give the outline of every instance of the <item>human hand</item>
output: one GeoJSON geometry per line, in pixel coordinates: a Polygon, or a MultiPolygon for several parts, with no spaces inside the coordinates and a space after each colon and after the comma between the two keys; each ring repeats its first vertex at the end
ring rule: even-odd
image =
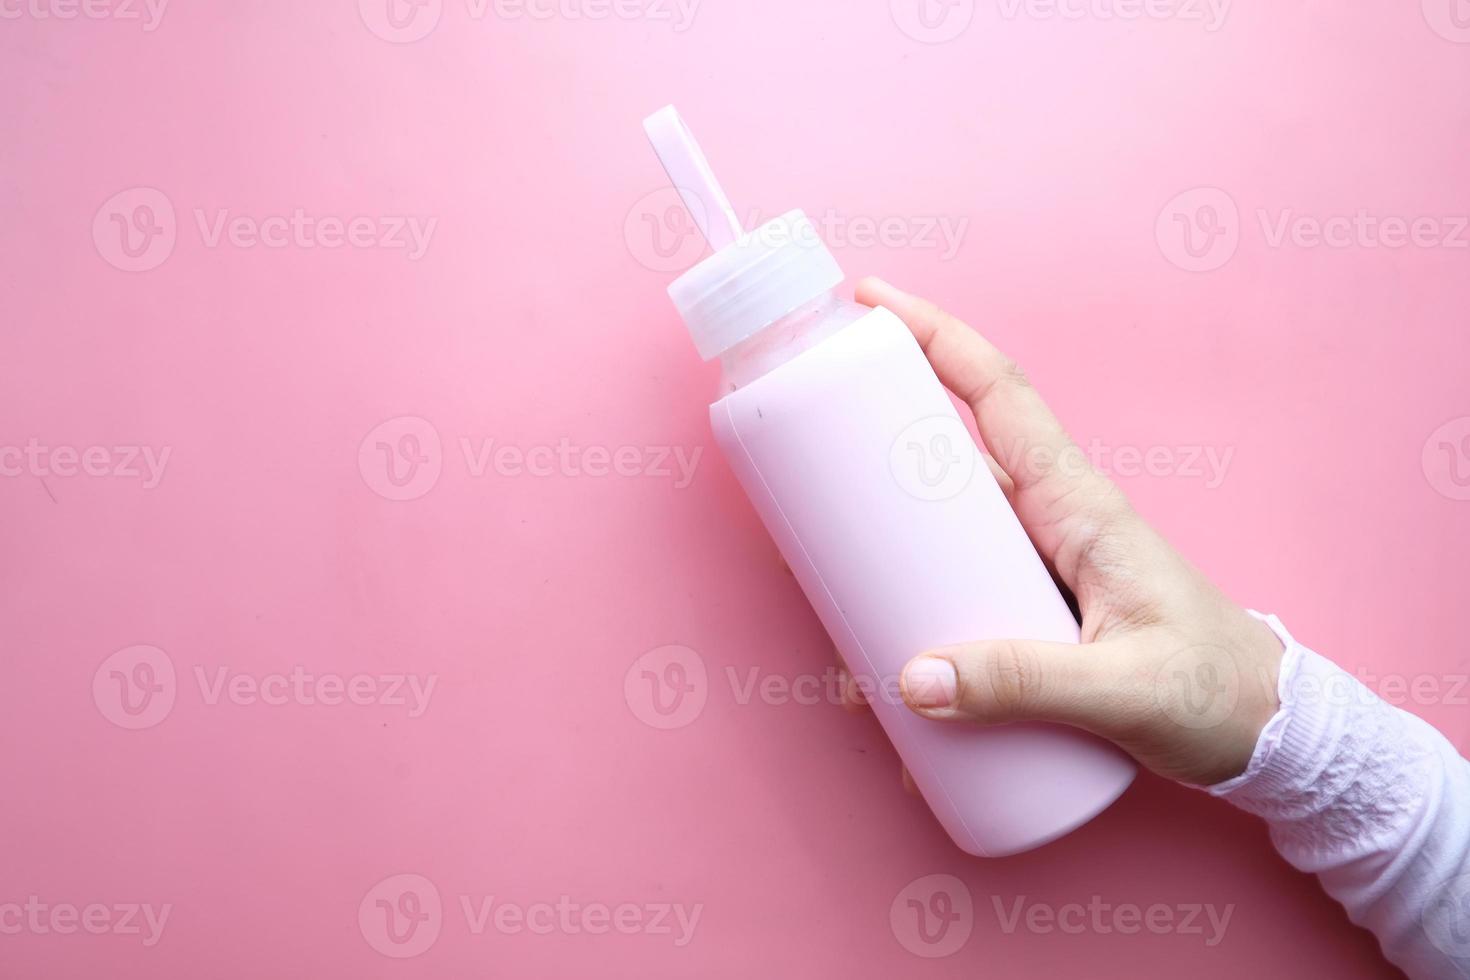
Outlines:
{"type": "MultiPolygon", "coordinates": [[[[1136,514],[1120,489],[1090,464],[1015,364],[971,328],[926,300],[911,296],[876,278],[858,283],[856,301],[892,311],[910,327],[942,383],[973,410],[991,469],[1055,579],[1075,597],[1081,620],[1081,645],[1001,639],[921,652],[905,667],[901,687],[907,706],[928,719],[989,724],[1036,720],[1072,725],[1110,739],[1155,773],[1189,783],[1208,786],[1240,774],[1249,762],[1261,730],[1279,707],[1276,686],[1283,647],[1270,629],[1228,599],[1136,514]]],[[[843,699],[856,707],[867,701],[860,684],[849,677],[843,699]]]]}

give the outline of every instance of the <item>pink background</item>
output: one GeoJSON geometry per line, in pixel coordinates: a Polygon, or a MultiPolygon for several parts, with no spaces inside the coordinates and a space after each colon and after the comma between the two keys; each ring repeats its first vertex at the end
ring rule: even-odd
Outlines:
{"type": "Polygon", "coordinates": [[[715,371],[697,360],[664,295],[680,225],[638,123],[670,100],[689,117],[742,211],[835,215],[835,251],[852,276],[875,271],[959,310],[1023,363],[1083,444],[1169,449],[1178,465],[1121,480],[1141,510],[1240,601],[1280,613],[1300,638],[1354,670],[1431,687],[1399,700],[1467,743],[1463,593],[1467,575],[1470,255],[1452,217],[1470,213],[1470,38],[1442,3],[1236,3],[1217,30],[1184,18],[1049,17],[1045,6],[934,4],[937,34],[915,29],[914,2],[703,0],[684,31],[633,0],[634,19],[476,15],[468,0],[431,0],[396,38],[381,1],[171,3],[159,21],[53,17],[67,0],[27,0],[0,19],[0,448],[45,447],[42,463],[0,454],[0,623],[3,641],[0,903],[173,906],[159,942],[121,932],[0,931],[0,974],[7,977],[1140,976],[1394,975],[1335,905],[1273,854],[1262,825],[1198,793],[1146,776],[1100,820],[1038,853],[988,862],[963,857],[898,781],[896,760],[872,720],[776,697],[743,702],[727,674],[821,675],[831,647],[709,442],[706,413],[715,371]],[[652,930],[631,935],[470,929],[460,900],[702,906],[691,943],[652,930]],[[423,256],[383,247],[251,247],[205,235],[220,209],[258,221],[299,208],[312,217],[437,220],[423,256]],[[1006,931],[994,911],[1023,903],[1235,907],[1222,942],[1187,933],[1006,931]],[[297,668],[385,694],[390,674],[435,678],[427,708],[210,695],[219,670],[259,681],[297,668]],[[1271,241],[1284,208],[1298,216],[1433,217],[1443,243],[1395,248],[1271,241]],[[461,447],[633,447],[627,476],[472,467],[461,447]],[[972,914],[942,959],[904,924],[905,898],[930,875],[972,914]],[[639,658],[671,644],[697,692],[672,729],[644,687],[639,658]],[[408,945],[385,939],[376,898],[410,890],[429,916],[408,945]],[[129,272],[112,215],[169,230],[129,272]],[[1185,252],[1171,209],[1225,233],[1199,262],[1185,252]],[[171,453],[156,487],[126,473],[126,446],[171,453]],[[925,217],[970,222],[957,255],[926,246],[925,217]],[[1184,463],[1186,447],[1234,453],[1218,487],[1184,463]],[[149,679],[152,717],[127,715],[116,678],[149,679]],[[658,472],[661,451],[704,452],[688,486],[658,472]],[[377,442],[422,459],[404,488],[390,481],[377,442]],[[98,471],[66,476],[68,446],[98,471]],[[868,241],[862,223],[888,221],[889,241],[868,241]]]}

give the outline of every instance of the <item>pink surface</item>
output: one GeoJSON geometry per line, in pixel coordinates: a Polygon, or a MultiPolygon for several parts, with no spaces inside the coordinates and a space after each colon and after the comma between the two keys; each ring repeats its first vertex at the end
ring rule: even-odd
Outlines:
{"type": "Polygon", "coordinates": [[[949,4],[881,3],[624,0],[614,7],[431,0],[418,7],[353,2],[131,5],[20,0],[0,5],[0,323],[4,804],[0,809],[0,973],[4,977],[857,976],[1174,976],[1389,975],[1368,936],[1272,853],[1261,825],[1200,794],[1146,776],[1095,823],[1042,851],[991,863],[962,856],[899,781],[877,726],[824,703],[829,644],[710,443],[706,413],[715,373],[696,362],[662,289],[693,255],[637,122],[674,100],[695,126],[740,208],[766,216],[799,205],[820,222],[849,273],[880,272],[964,312],[1024,363],[1085,446],[1095,440],[1139,506],[1220,583],[1466,744],[1463,604],[1470,512],[1470,393],[1467,389],[1470,31],[1463,2],[1228,5],[1222,22],[1187,19],[1207,6],[1154,4],[1133,20],[1104,4],[949,4]],[[956,252],[932,227],[965,224],[956,252]]]}

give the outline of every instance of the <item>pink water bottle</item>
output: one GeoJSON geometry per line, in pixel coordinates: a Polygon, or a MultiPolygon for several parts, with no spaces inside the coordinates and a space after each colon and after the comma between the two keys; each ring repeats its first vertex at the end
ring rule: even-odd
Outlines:
{"type": "Polygon", "coordinates": [[[668,287],[702,357],[722,363],[722,395],[710,408],[715,439],[851,671],[869,685],[875,712],[934,813],[960,848],[977,856],[1004,856],[1040,846],[1082,825],[1116,800],[1136,774],[1131,760],[1110,744],[1075,729],[1033,723],[986,728],[929,721],[911,712],[897,695],[898,679],[909,658],[951,643],[1002,638],[1078,642],[1080,629],[916,341],[896,315],[838,298],[843,273],[805,215],[793,210],[747,234],[678,113],[670,106],[646,119],[645,127],[666,170],[714,252],[668,287]]]}

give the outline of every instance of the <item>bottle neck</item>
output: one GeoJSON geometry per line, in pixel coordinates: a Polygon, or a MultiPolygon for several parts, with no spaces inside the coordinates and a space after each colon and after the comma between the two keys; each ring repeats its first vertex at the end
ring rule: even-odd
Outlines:
{"type": "Polygon", "coordinates": [[[810,349],[871,311],[869,308],[841,298],[829,289],[755,333],[720,355],[722,395],[746,386],[805,351],[810,349]]]}

